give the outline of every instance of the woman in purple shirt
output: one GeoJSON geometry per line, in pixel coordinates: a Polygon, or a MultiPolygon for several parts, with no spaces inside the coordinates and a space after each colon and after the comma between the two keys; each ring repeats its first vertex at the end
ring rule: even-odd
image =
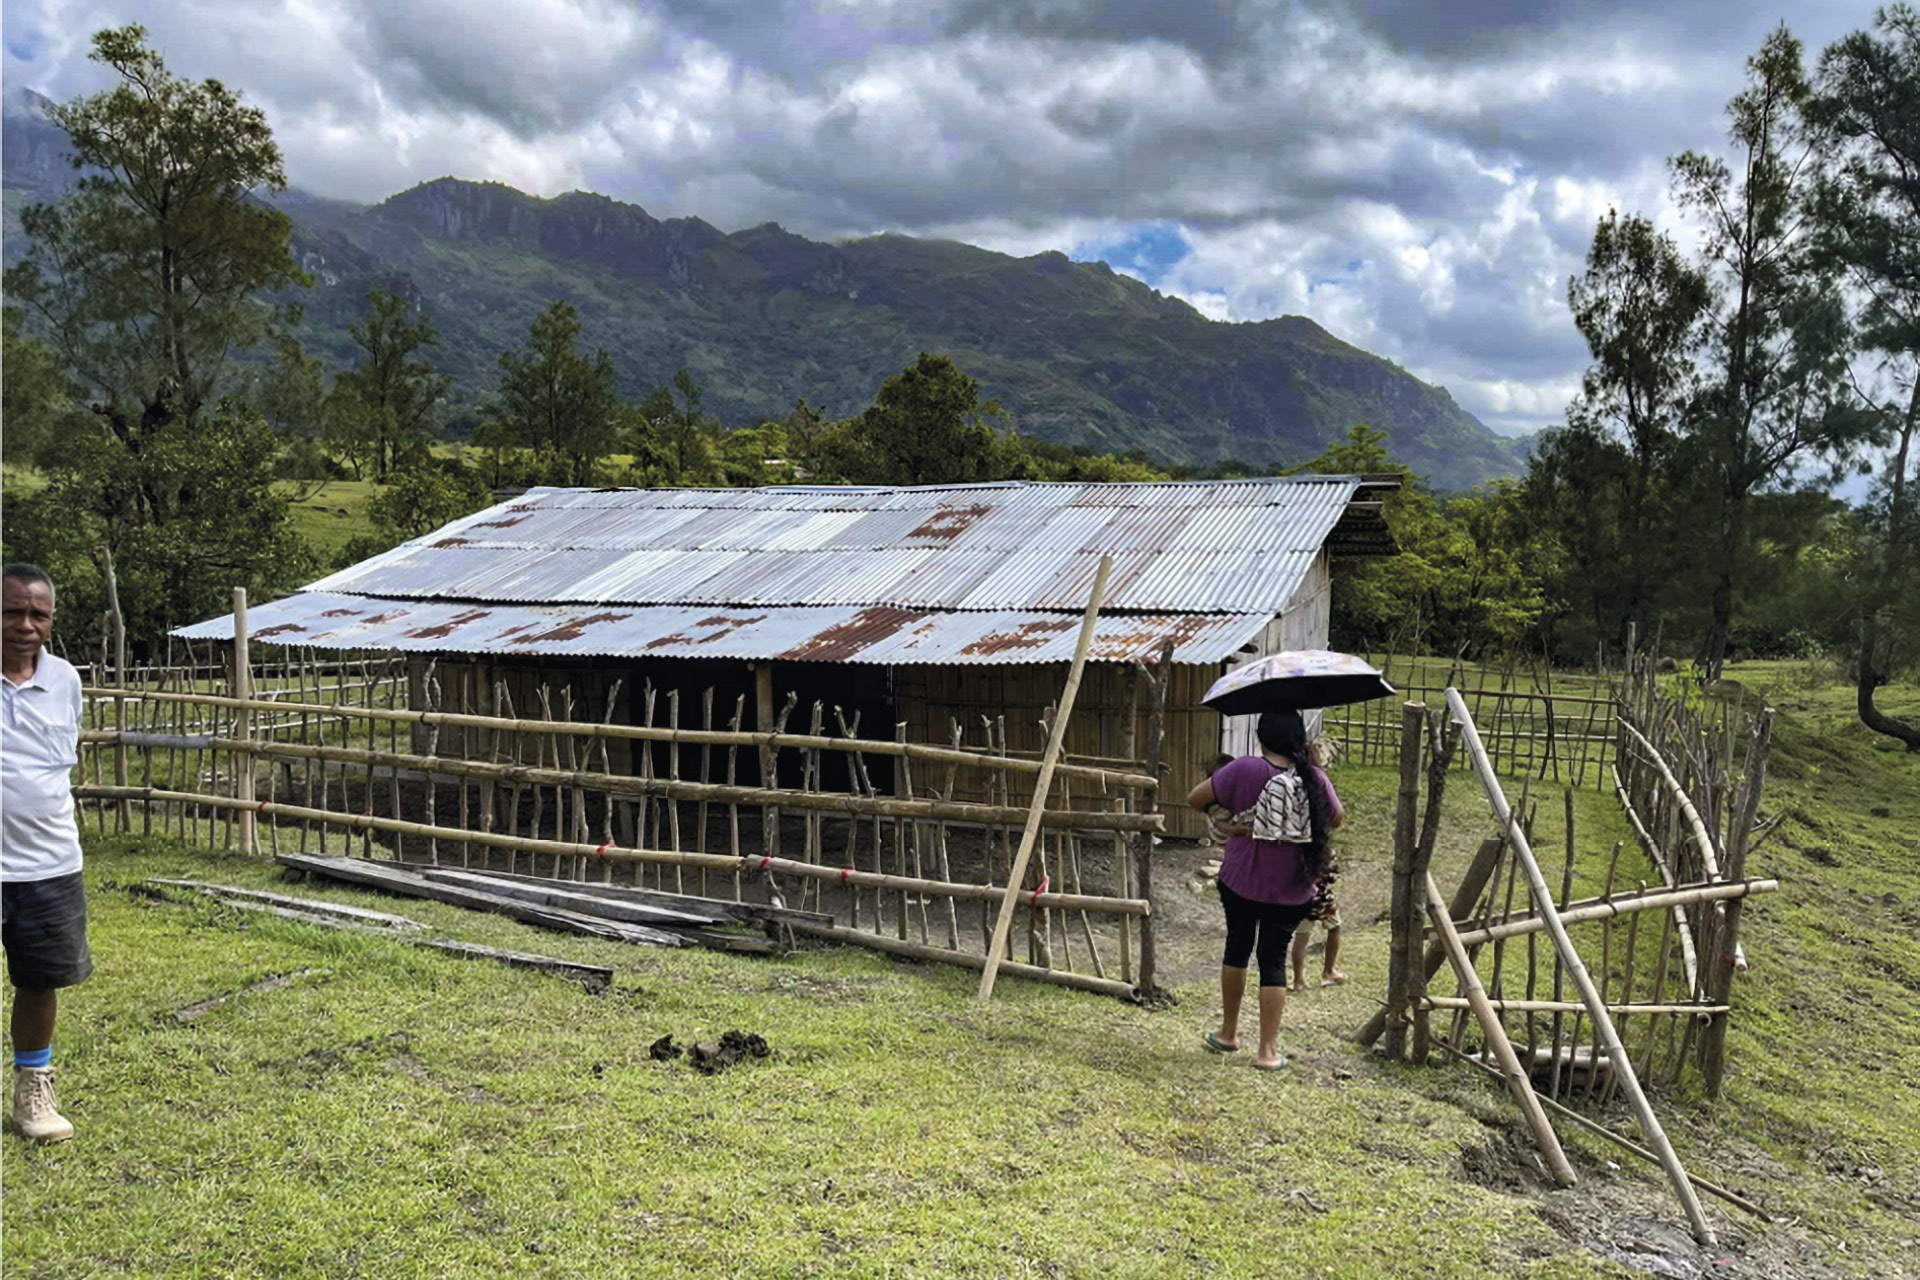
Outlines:
{"type": "Polygon", "coordinates": [[[1257,955],[1259,967],[1259,1044],[1254,1067],[1274,1071],[1287,1065],[1276,1044],[1287,997],[1286,961],[1290,939],[1314,900],[1318,877],[1328,861],[1328,831],[1343,822],[1344,811],[1324,773],[1308,763],[1304,722],[1297,711],[1263,713],[1255,729],[1262,753],[1232,761],[1192,790],[1188,803],[1205,813],[1220,805],[1228,815],[1242,815],[1255,808],[1270,780],[1290,772],[1304,790],[1308,819],[1304,840],[1257,839],[1249,825],[1216,819],[1216,829],[1229,834],[1218,880],[1227,928],[1221,973],[1222,1016],[1219,1028],[1206,1034],[1206,1045],[1218,1053],[1235,1052],[1239,1047],[1237,1029],[1249,958],[1257,955]]]}

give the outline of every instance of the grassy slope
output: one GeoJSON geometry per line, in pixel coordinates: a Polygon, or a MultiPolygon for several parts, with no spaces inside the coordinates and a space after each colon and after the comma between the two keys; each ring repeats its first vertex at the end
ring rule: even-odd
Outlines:
{"type": "MultiPolygon", "coordinates": [[[[1549,1192],[1526,1173],[1511,1107],[1496,1088],[1459,1068],[1388,1068],[1337,1037],[1361,1019],[1384,983],[1384,855],[1394,779],[1389,769],[1345,767],[1349,987],[1297,997],[1287,1019],[1294,1070],[1272,1079],[1197,1046],[1211,1015],[1216,910],[1192,875],[1205,851],[1163,847],[1167,966],[1183,1004],[1159,1013],[1008,981],[987,1009],[973,1003],[971,975],[830,949],[765,961],[566,939],[448,908],[307,885],[294,891],[400,909],[478,940],[619,965],[616,989],[596,999],[565,983],[272,921],[145,902],[116,887],[155,874],[276,885],[270,868],[162,843],[95,840],[90,866],[98,976],[65,1004],[60,1062],[79,1142],[46,1151],[0,1142],[9,1200],[2,1266],[34,1275],[1169,1275],[1601,1274],[1584,1242],[1640,1219],[1679,1219],[1655,1172],[1574,1131],[1563,1132],[1583,1185],[1549,1192]],[[658,1035],[712,1040],[730,1027],[763,1033],[775,1056],[711,1078],[645,1056],[658,1035]],[[169,1011],[264,976],[312,967],[316,972],[274,992],[243,996],[184,1026],[169,1011]]],[[[1913,1015],[1920,888],[1906,833],[1920,828],[1914,760],[1879,747],[1844,716],[1846,690],[1774,667],[1745,677],[1774,684],[1784,712],[1768,809],[1796,813],[1756,859],[1786,887],[1751,910],[1725,1102],[1684,1095],[1659,1104],[1684,1157],[1789,1219],[1768,1229],[1708,1202],[1738,1273],[1899,1275],[1917,1242],[1920,1129],[1913,1015]]],[[[1457,776],[1436,872],[1448,883],[1486,825],[1485,808],[1457,776]]],[[[1603,850],[1624,833],[1598,793],[1585,793],[1575,816],[1582,850],[1603,850]]],[[[1535,829],[1542,850],[1561,847],[1560,803],[1549,797],[1535,829]]],[[[1894,710],[1920,710],[1911,687],[1886,700],[1894,710]]]]}

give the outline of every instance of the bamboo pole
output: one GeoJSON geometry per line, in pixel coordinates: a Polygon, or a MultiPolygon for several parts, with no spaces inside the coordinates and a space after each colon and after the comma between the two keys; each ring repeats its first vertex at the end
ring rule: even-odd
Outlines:
{"type": "MultiPolygon", "coordinates": [[[[1021,882],[1036,839],[1039,834],[1044,807],[1049,794],[1094,633],[1094,625],[1102,605],[1112,567],[1112,556],[1102,556],[1083,619],[1073,661],[1059,702],[1057,715],[1035,786],[1021,842],[1007,880],[1008,892],[1000,908],[992,944],[988,949],[977,997],[983,1001],[991,999],[1002,950],[1012,926],[1017,887],[1021,882]]],[[[1040,895],[1037,891],[1032,896],[1036,904],[1040,895]]]]}
{"type": "MultiPolygon", "coordinates": [[[[1663,1163],[1660,1156],[1571,1109],[1549,1099],[1541,1099],[1543,1105],[1557,1114],[1634,1154],[1653,1163],[1663,1163]]],[[[1757,1204],[1738,1195],[1717,1184],[1688,1173],[1686,1177],[1693,1186],[1768,1222],[1776,1220],[1757,1204]]],[[[1449,1050],[1463,1061],[1498,1078],[1498,1070],[1470,1055],[1449,1050]]]]}
{"type": "MultiPolygon", "coordinates": [[[[770,856],[733,856],[653,849],[611,848],[492,833],[465,833],[404,820],[309,809],[279,802],[259,802],[258,812],[373,831],[450,838],[466,834],[478,844],[558,857],[603,858],[612,861],[734,870],[740,866],[866,885],[887,890],[943,895],[965,900],[1028,902],[1036,896],[1029,891],[984,884],[919,880],[886,874],[819,866],[770,856]]],[[[84,784],[72,789],[81,798],[150,800],[168,803],[197,802],[218,810],[234,810],[240,802],[230,797],[177,792],[155,788],[84,784]]],[[[1152,913],[1148,900],[1051,892],[1038,894],[1038,907],[1083,910],[1147,917],[1152,913]]]]}
{"type": "Polygon", "coordinates": [[[1473,1009],[1488,1044],[1500,1064],[1501,1072],[1539,1147],[1551,1177],[1560,1186],[1573,1186],[1577,1179],[1506,1034],[1500,1017],[1493,1007],[1442,903],[1439,886],[1428,873],[1425,879],[1429,915],[1467,996],[1464,1002],[1473,1009]]]}
{"type": "Polygon", "coordinates": [[[1718,854],[1706,823],[1656,747],[1630,723],[1622,719],[1620,727],[1646,751],[1648,761],[1666,784],[1669,792],[1678,805],[1700,854],[1707,878],[1714,879],[1720,876],[1718,854]]]}
{"type": "MultiPolygon", "coordinates": [[[[1505,840],[1496,836],[1482,842],[1448,906],[1450,916],[1469,912],[1479,899],[1505,847],[1505,840]]],[[[1353,1037],[1356,1043],[1366,1046],[1374,1044],[1384,1032],[1387,1022],[1386,1010],[1383,1005],[1374,1012],[1353,1037]]],[[[1446,950],[1436,940],[1429,943],[1422,965],[1425,979],[1431,979],[1446,962],[1446,950]]]]}
{"type": "MultiPolygon", "coordinates": [[[[1724,880],[1672,890],[1625,895],[1575,906],[1563,913],[1555,912],[1564,924],[1608,919],[1641,911],[1662,909],[1677,905],[1731,900],[1778,890],[1777,879],[1734,881],[1724,880]]],[[[1461,938],[1469,945],[1483,944],[1489,941],[1551,929],[1539,915],[1528,918],[1461,931],[1461,938]]]]}
{"type": "MultiPolygon", "coordinates": [[[[844,927],[797,922],[791,926],[796,932],[919,959],[936,961],[982,970],[990,958],[844,927]]],[[[1124,982],[1060,970],[1050,969],[1001,960],[994,969],[1008,975],[1128,1000],[1136,999],[1138,993],[1135,988],[1124,982]]]]}
{"type": "MultiPolygon", "coordinates": [[[[252,746],[255,754],[321,760],[507,781],[525,785],[589,788],[625,794],[759,804],[851,814],[988,824],[1023,820],[1028,810],[1010,806],[993,806],[964,802],[780,790],[772,793],[756,787],[706,784],[655,777],[650,779],[473,760],[263,741],[252,746]]],[[[1083,811],[1047,810],[1041,822],[1047,829],[1076,828],[1091,831],[1156,832],[1164,831],[1165,815],[1083,811]]],[[[203,744],[217,750],[234,750],[243,744],[239,738],[207,737],[203,744]]]]}
{"type": "MultiPolygon", "coordinates": [[[[245,587],[235,587],[232,596],[234,614],[233,677],[232,685],[234,696],[241,704],[237,709],[236,722],[241,743],[232,753],[236,798],[248,806],[254,799],[254,767],[251,753],[252,719],[251,675],[247,618],[247,595],[245,587]]],[[[256,818],[250,806],[239,810],[239,832],[241,852],[246,855],[256,854],[256,818]]]]}
{"type": "MultiPolygon", "coordinates": [[[[1673,888],[1677,879],[1667,858],[1643,823],[1621,778],[1617,766],[1611,766],[1616,795],[1639,843],[1667,887],[1673,888]]],[[[1682,908],[1676,905],[1674,911],[1686,978],[1690,990],[1697,986],[1698,972],[1696,949],[1691,927],[1682,908]]]]}
{"type": "MultiPolygon", "coordinates": [[[[1610,1003],[1606,1007],[1611,1013],[1695,1016],[1703,1017],[1725,1011],[1723,1007],[1689,1004],[1610,1003]]],[[[1554,1012],[1569,1013],[1584,1010],[1585,1006],[1578,1002],[1546,1000],[1505,1000],[1490,998],[1488,1003],[1494,1010],[1508,1012],[1554,1012]]],[[[1429,996],[1423,1002],[1432,1009],[1469,1009],[1473,1007],[1472,1001],[1460,997],[1429,996]]]]}
{"type": "MultiPolygon", "coordinates": [[[[1599,995],[1566,930],[1524,831],[1510,826],[1510,840],[1516,859],[1525,869],[1540,918],[1565,961],[1566,969],[1591,1017],[1598,1023],[1605,1047],[1644,1136],[1656,1150],[1690,1222],[1694,1237],[1705,1246],[1717,1242],[1685,1171],[1658,1121],[1634,1072],[1633,1065],[1612,1026],[1599,995]]],[[[1458,691],[1449,690],[1448,699],[1471,759],[1495,812],[1503,824],[1511,824],[1511,810],[1458,691]]]]}
{"type": "MultiPolygon", "coordinates": [[[[572,732],[609,738],[726,746],[816,748],[896,757],[909,756],[918,761],[956,764],[1037,776],[1045,761],[1013,754],[1001,755],[915,743],[902,744],[884,740],[850,740],[828,737],[729,730],[713,731],[613,724],[545,725],[541,721],[369,707],[256,702],[254,708],[291,713],[322,713],[339,717],[420,724],[437,722],[445,726],[463,725],[533,735],[572,732]]],[[[1142,789],[1155,789],[1159,782],[1150,775],[1056,760],[1054,774],[1103,785],[1142,789]]],[[[237,700],[213,694],[163,692],[98,686],[83,691],[90,697],[112,698],[116,693],[157,701],[177,701],[231,709],[237,700]]]]}

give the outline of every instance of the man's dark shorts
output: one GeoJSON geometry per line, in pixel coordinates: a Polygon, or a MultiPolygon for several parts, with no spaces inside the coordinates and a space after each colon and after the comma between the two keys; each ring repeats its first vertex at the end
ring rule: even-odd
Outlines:
{"type": "Polygon", "coordinates": [[[86,936],[86,906],[82,873],[42,880],[0,883],[0,935],[3,939],[10,981],[17,988],[28,990],[52,990],[77,985],[91,976],[92,962],[86,936]]]}

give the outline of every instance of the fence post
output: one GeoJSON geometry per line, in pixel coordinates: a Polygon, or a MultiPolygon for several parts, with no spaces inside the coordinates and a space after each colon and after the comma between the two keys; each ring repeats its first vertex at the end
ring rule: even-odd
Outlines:
{"type": "MultiPolygon", "coordinates": [[[[103,548],[105,581],[113,646],[113,684],[116,689],[126,689],[128,677],[128,652],[125,625],[117,590],[117,581],[110,547],[103,548]]],[[[124,789],[129,785],[128,766],[125,741],[126,725],[126,703],[124,695],[114,696],[116,739],[114,749],[115,785],[124,789]]],[[[131,830],[131,801],[123,796],[118,805],[119,832],[125,833],[131,830]]]]}
{"type": "MultiPolygon", "coordinates": [[[[233,591],[234,635],[230,693],[243,703],[251,699],[251,678],[247,615],[247,595],[245,587],[235,587],[233,591]]],[[[255,786],[253,758],[251,752],[243,748],[233,753],[235,797],[244,804],[239,813],[240,846],[242,854],[251,855],[256,852],[256,812],[253,806],[255,786]]],[[[242,705],[236,709],[236,738],[249,743],[252,737],[252,716],[250,707],[242,705]]]]}
{"type": "Polygon", "coordinates": [[[1400,751],[1400,781],[1395,816],[1390,908],[1391,926],[1385,1052],[1390,1059],[1401,1060],[1405,1055],[1408,1003],[1409,969],[1415,948],[1414,938],[1425,936],[1420,922],[1413,916],[1411,874],[1416,834],[1424,709],[1419,703],[1403,704],[1403,728],[1400,751]]]}

